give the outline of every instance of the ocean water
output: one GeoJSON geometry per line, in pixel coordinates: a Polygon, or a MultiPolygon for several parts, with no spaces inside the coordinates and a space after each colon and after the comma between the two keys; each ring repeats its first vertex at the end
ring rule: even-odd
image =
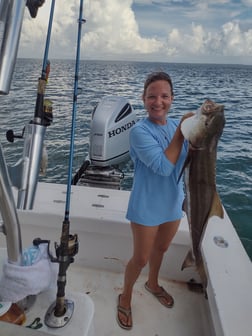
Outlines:
{"type": "MultiPolygon", "coordinates": [[[[103,96],[113,94],[126,97],[133,107],[139,117],[146,115],[141,99],[143,84],[147,74],[153,71],[162,70],[168,72],[173,79],[175,96],[170,115],[180,117],[186,112],[195,110],[208,98],[225,105],[225,111],[226,123],[223,134],[218,144],[217,161],[217,188],[223,204],[229,215],[248,254],[252,261],[252,123],[251,119],[252,107],[252,66],[238,65],[192,64],[180,64],[133,62],[81,61],[79,72],[79,92],[77,102],[73,173],[78,169],[87,156],[89,147],[89,135],[91,114],[95,106],[103,96]]],[[[63,183],[67,182],[70,136],[73,105],[73,93],[75,64],[74,60],[51,60],[51,70],[45,97],[53,101],[53,111],[54,117],[52,125],[47,128],[46,135],[46,143],[49,159],[46,177],[40,177],[41,181],[63,183]]],[[[16,65],[11,88],[9,95],[0,97],[1,101],[0,116],[0,139],[8,166],[15,164],[22,154],[23,140],[17,138],[14,143],[7,142],[5,134],[8,129],[13,129],[15,134],[21,134],[23,127],[33,119],[37,93],[37,81],[41,74],[42,66],[42,60],[26,59],[18,59],[16,65]]],[[[125,179],[123,185],[123,189],[131,189],[133,169],[130,160],[123,168],[125,179]]]]}

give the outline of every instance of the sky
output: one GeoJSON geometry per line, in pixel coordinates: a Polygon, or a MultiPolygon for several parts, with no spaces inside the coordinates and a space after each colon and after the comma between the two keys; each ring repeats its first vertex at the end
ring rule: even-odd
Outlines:
{"type": "MultiPolygon", "coordinates": [[[[84,0],[83,17],[87,21],[82,26],[81,50],[80,54],[81,59],[102,60],[122,60],[197,63],[252,64],[252,0],[139,0],[84,0]]],[[[75,59],[76,51],[78,23],[80,0],[55,0],[54,18],[49,51],[49,58],[70,59],[75,59]]],[[[27,7],[25,11],[18,56],[22,57],[43,58],[51,4],[51,0],[45,0],[44,4],[39,10],[36,18],[31,18],[27,7]]]]}

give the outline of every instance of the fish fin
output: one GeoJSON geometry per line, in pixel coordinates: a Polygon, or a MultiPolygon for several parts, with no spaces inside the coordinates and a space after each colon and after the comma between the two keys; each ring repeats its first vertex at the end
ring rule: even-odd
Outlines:
{"type": "Polygon", "coordinates": [[[213,198],[212,207],[208,217],[217,216],[221,218],[225,217],[224,216],[224,213],[221,201],[219,196],[217,192],[216,191],[213,198]]]}
{"type": "Polygon", "coordinates": [[[181,270],[184,270],[185,268],[195,266],[195,258],[194,258],[192,250],[190,250],[187,254],[185,259],[181,267],[181,270]]]}

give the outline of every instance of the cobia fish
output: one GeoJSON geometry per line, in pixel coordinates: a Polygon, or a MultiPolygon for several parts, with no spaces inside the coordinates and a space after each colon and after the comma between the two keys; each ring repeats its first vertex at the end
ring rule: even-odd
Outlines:
{"type": "Polygon", "coordinates": [[[189,252],[182,266],[182,269],[193,265],[196,265],[204,287],[206,288],[207,282],[207,277],[204,269],[200,246],[209,218],[214,215],[223,218],[223,208],[218,194],[216,188],[216,163],[217,147],[218,141],[222,134],[225,123],[224,110],[224,105],[217,104],[208,98],[193,116],[184,120],[181,125],[181,130],[184,136],[190,143],[188,155],[185,165],[184,172],[185,191],[186,195],[184,207],[188,219],[192,242],[192,251],[189,252]]]}

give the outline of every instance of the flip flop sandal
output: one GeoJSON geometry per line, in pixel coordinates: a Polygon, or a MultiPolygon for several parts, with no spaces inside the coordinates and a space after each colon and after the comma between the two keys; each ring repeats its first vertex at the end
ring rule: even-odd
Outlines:
{"type": "Polygon", "coordinates": [[[117,314],[117,321],[120,327],[124,329],[128,330],[132,329],[132,324],[130,325],[124,323],[119,317],[119,312],[123,314],[123,315],[127,317],[127,322],[125,323],[128,323],[131,316],[131,309],[127,309],[120,306],[120,299],[121,293],[118,297],[117,314]]]}
{"type": "Polygon", "coordinates": [[[155,292],[150,289],[147,284],[147,281],[144,286],[147,291],[148,291],[157,298],[159,302],[163,305],[168,308],[172,308],[174,304],[174,300],[170,294],[168,294],[166,290],[162,287],[160,287],[161,291],[159,292],[155,292]],[[169,300],[169,303],[164,303],[166,302],[162,299],[166,299],[169,300]]]}

